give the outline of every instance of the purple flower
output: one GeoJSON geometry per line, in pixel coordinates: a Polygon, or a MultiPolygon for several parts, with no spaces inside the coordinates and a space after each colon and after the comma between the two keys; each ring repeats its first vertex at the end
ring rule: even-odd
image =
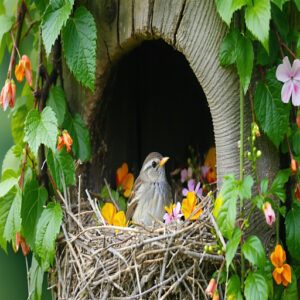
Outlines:
{"type": "Polygon", "coordinates": [[[291,95],[292,97],[292,102],[294,106],[299,106],[300,104],[300,60],[298,59],[294,59],[292,67],[289,60],[287,56],[283,58],[283,64],[280,64],[277,68],[276,72],[276,76],[277,80],[278,80],[284,83],[284,84],[281,91],[281,96],[282,100],[284,103],[288,103],[290,99],[291,95]]]}
{"type": "Polygon", "coordinates": [[[169,207],[165,207],[165,210],[168,212],[164,214],[163,219],[164,219],[166,224],[170,224],[171,222],[176,220],[176,221],[180,220],[180,218],[184,215],[182,214],[181,213],[181,205],[178,201],[176,205],[171,203],[169,207]]]}
{"type": "Polygon", "coordinates": [[[203,179],[205,179],[207,176],[210,170],[210,167],[206,166],[202,166],[201,169],[201,174],[203,179]]]}
{"type": "Polygon", "coordinates": [[[182,169],[181,172],[181,181],[182,183],[186,181],[190,178],[192,177],[193,173],[193,171],[191,167],[187,168],[189,169],[182,169]]]}
{"type": "Polygon", "coordinates": [[[195,188],[195,180],[191,179],[188,182],[188,189],[184,188],[182,191],[183,196],[187,197],[188,192],[194,192],[200,199],[202,196],[202,188],[200,188],[200,183],[199,181],[197,185],[196,186],[195,188]]]}

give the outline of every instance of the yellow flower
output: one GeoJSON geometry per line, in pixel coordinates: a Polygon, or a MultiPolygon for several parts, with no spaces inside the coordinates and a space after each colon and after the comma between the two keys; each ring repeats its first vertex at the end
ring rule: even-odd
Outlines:
{"type": "Polygon", "coordinates": [[[121,167],[117,169],[116,176],[116,183],[117,187],[122,187],[123,191],[123,195],[127,198],[130,196],[131,192],[134,182],[134,178],[133,174],[128,172],[128,167],[127,163],[123,163],[121,167]]]}
{"type": "Polygon", "coordinates": [[[116,211],[116,207],[111,203],[105,203],[101,210],[101,213],[104,219],[109,225],[113,225],[113,220],[117,210],[116,211]]]}
{"type": "Polygon", "coordinates": [[[166,212],[170,215],[173,213],[173,210],[176,206],[176,204],[171,203],[169,207],[167,206],[164,207],[166,212]]]}
{"type": "Polygon", "coordinates": [[[111,203],[105,203],[101,210],[101,213],[103,217],[107,224],[115,226],[124,227],[128,226],[128,222],[126,222],[126,217],[124,211],[121,211],[117,212],[117,210],[115,206],[111,203]]]}
{"type": "Polygon", "coordinates": [[[182,203],[181,210],[184,216],[185,220],[190,219],[190,220],[194,220],[198,219],[203,212],[202,208],[200,208],[200,203],[198,206],[197,203],[197,198],[195,192],[188,192],[187,195],[187,197],[183,199],[182,203]],[[198,211],[194,214],[192,213],[197,210],[198,211]]]}
{"type": "Polygon", "coordinates": [[[275,248],[274,252],[272,252],[270,257],[271,261],[275,268],[273,272],[273,277],[275,281],[278,285],[282,283],[285,287],[286,286],[290,283],[291,283],[291,269],[290,265],[286,264],[285,263],[286,258],[286,254],[284,250],[280,244],[277,244],[275,248]]]}

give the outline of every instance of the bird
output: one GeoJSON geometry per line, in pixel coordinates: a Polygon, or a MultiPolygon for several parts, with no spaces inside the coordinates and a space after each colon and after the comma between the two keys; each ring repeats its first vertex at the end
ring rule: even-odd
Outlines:
{"type": "Polygon", "coordinates": [[[165,210],[165,206],[167,206],[172,202],[172,195],[171,188],[166,177],[165,164],[169,159],[169,157],[163,157],[159,152],[151,152],[146,158],[141,168],[140,173],[135,182],[128,203],[126,215],[126,219],[130,221],[131,217],[133,223],[149,226],[157,219],[162,221],[165,210]]]}

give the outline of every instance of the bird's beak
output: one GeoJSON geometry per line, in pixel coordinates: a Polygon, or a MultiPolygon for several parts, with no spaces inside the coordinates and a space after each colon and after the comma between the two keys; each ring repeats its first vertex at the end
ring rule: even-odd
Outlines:
{"type": "Polygon", "coordinates": [[[164,157],[160,160],[159,164],[160,168],[161,166],[162,168],[169,159],[169,157],[164,157]]]}

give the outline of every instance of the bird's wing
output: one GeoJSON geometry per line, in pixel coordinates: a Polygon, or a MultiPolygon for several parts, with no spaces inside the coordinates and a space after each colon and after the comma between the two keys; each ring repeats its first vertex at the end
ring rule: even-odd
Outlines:
{"type": "Polygon", "coordinates": [[[138,177],[135,182],[132,191],[132,193],[129,199],[128,199],[126,215],[126,219],[129,220],[131,219],[134,213],[136,207],[138,203],[138,199],[136,196],[137,192],[140,187],[142,182],[140,178],[141,177],[138,177]]]}

